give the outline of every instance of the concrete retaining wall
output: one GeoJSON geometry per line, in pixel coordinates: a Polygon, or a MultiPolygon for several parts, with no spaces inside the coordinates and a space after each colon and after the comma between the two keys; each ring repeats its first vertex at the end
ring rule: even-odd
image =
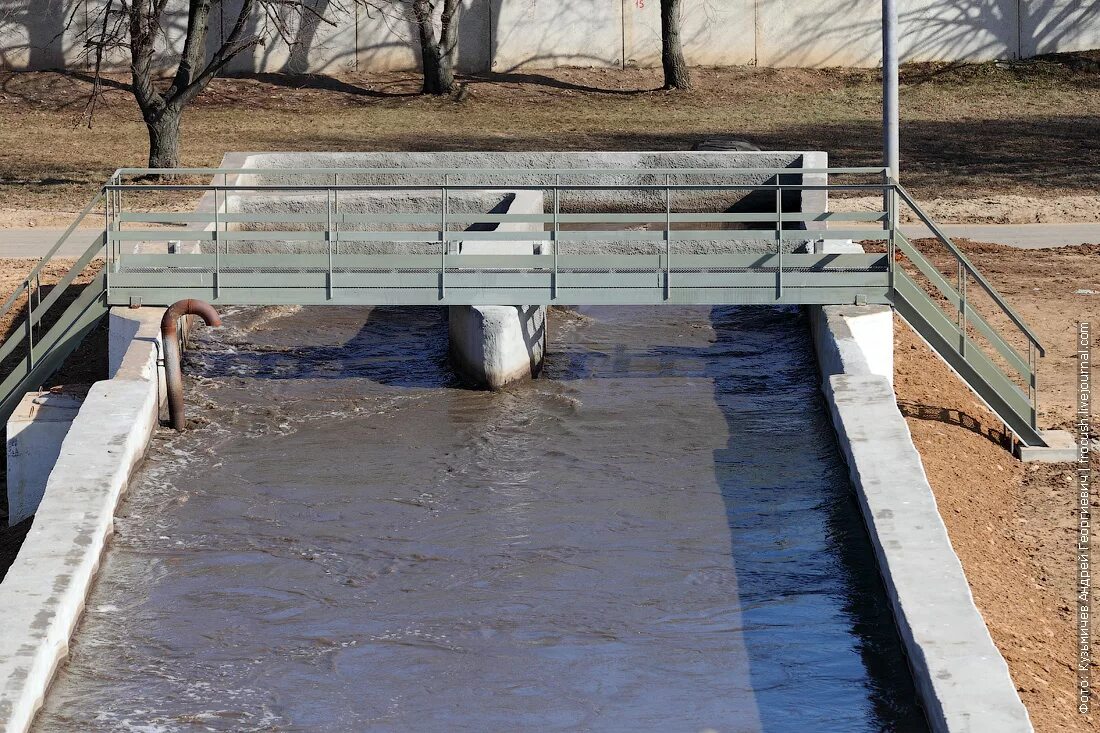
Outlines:
{"type": "MultiPolygon", "coordinates": [[[[417,169],[486,169],[484,174],[469,173],[450,177],[451,184],[490,185],[504,188],[554,183],[555,175],[538,173],[543,170],[580,170],[639,169],[639,174],[616,176],[615,183],[662,186],[666,175],[643,172],[651,169],[721,168],[792,169],[790,176],[782,176],[782,183],[798,183],[802,176],[796,169],[826,167],[826,153],[791,151],[737,152],[715,151],[576,152],[459,152],[241,153],[226,154],[221,166],[270,169],[270,173],[242,175],[242,183],[262,184],[331,183],[331,179],[307,181],[302,176],[281,174],[279,168],[394,168],[395,176],[340,174],[340,184],[418,184],[436,186],[444,182],[441,174],[416,174],[417,169]]],[[[561,194],[561,212],[612,210],[663,211],[665,192],[659,189],[627,195],[620,191],[592,190],[561,194]]],[[[703,210],[758,211],[774,209],[774,199],[770,193],[749,195],[739,191],[677,192],[673,205],[679,210],[703,210]]],[[[784,211],[823,210],[825,191],[788,192],[783,201],[784,211]]],[[[756,184],[771,182],[772,176],[764,173],[747,173],[722,179],[731,183],[756,184]]],[[[607,184],[607,177],[578,174],[561,175],[563,182],[574,184],[607,184]]]]}
{"type": "MultiPolygon", "coordinates": [[[[461,70],[475,72],[566,66],[599,67],[658,66],[660,59],[660,0],[463,0],[457,58],[461,70]]],[[[682,39],[689,64],[713,66],[752,64],[762,66],[876,66],[880,58],[880,3],[858,0],[684,0],[682,39]]],[[[1100,0],[898,0],[902,61],[980,61],[1100,47],[1100,0]]],[[[326,21],[308,15],[305,24],[286,8],[278,25],[257,11],[250,30],[267,42],[242,54],[229,66],[232,72],[337,73],[415,69],[419,62],[419,49],[407,2],[361,4],[334,0],[311,0],[311,5],[326,21]]],[[[90,68],[82,33],[98,19],[107,0],[12,0],[0,7],[0,69],[90,68]]],[[[167,64],[178,58],[183,41],[187,2],[170,0],[164,56],[167,64]]],[[[241,0],[228,0],[215,8],[210,47],[230,32],[241,0]]],[[[117,54],[107,62],[121,72],[129,61],[117,54]]]]}
{"type": "MultiPolygon", "coordinates": [[[[3,632],[0,636],[0,724],[7,733],[19,733],[28,727],[42,701],[56,667],[67,652],[69,638],[78,621],[108,536],[113,532],[113,513],[132,471],[144,455],[149,439],[157,424],[158,406],[154,355],[151,369],[94,384],[63,444],[32,526],[16,559],[0,586],[0,616],[3,620],[3,632]]],[[[139,349],[154,353],[154,347],[137,341],[139,349]]]]}
{"type": "MultiPolygon", "coordinates": [[[[513,213],[544,213],[546,190],[506,188],[510,185],[525,186],[552,184],[559,174],[543,175],[540,170],[638,169],[639,173],[617,176],[614,182],[662,185],[667,176],[644,172],[656,168],[792,168],[789,183],[803,182],[799,167],[826,168],[827,154],[815,152],[698,152],[554,152],[544,153],[454,152],[432,153],[311,153],[229,154],[222,160],[222,168],[265,169],[240,176],[239,183],[252,185],[339,184],[408,184],[439,185],[444,180],[439,173],[416,174],[416,169],[486,169],[486,173],[449,174],[450,184],[503,186],[495,191],[454,191],[452,197],[467,210],[498,210],[502,204],[513,213]],[[279,171],[284,168],[355,168],[394,169],[394,174],[324,173],[324,180],[279,171]]],[[[451,307],[448,312],[450,354],[455,370],[472,384],[496,389],[539,373],[546,345],[546,308],[504,303],[486,307],[451,307]]],[[[586,190],[560,200],[561,211],[662,211],[665,192],[586,190]]],[[[305,211],[324,213],[328,198],[289,192],[275,195],[242,193],[229,198],[230,211],[305,211]]],[[[717,192],[680,192],[675,201],[676,210],[761,210],[775,206],[770,194],[761,200],[737,191],[717,192]]],[[[403,196],[398,202],[390,192],[368,192],[341,196],[341,211],[440,211],[441,199],[403,196]]],[[[679,235],[671,249],[676,253],[696,253],[773,251],[773,244],[753,241],[692,239],[679,235]]],[[[613,242],[590,241],[559,246],[560,253],[575,253],[581,245],[586,252],[623,253],[663,252],[664,244],[648,240],[613,242]]],[[[461,252],[534,254],[542,252],[531,240],[475,241],[457,243],[461,252]]],[[[792,192],[782,204],[789,211],[826,210],[826,191],[792,192]]],[[[365,251],[431,252],[437,244],[371,243],[365,251]]],[[[248,251],[308,251],[309,244],[248,242],[248,251]]],[[[605,183],[607,178],[581,173],[565,176],[567,183],[605,183]]],[[[543,229],[538,223],[507,223],[497,227],[524,233],[543,229]]],[[[762,183],[773,178],[766,173],[737,175],[736,183],[762,183]]],[[[822,183],[823,176],[810,174],[805,183],[822,183]]],[[[785,245],[792,251],[805,245],[792,240],[785,245]]]]}
{"type": "Polygon", "coordinates": [[[1033,729],[1004,661],[974,603],[961,563],[955,554],[904,417],[900,414],[892,386],[893,321],[891,309],[879,306],[808,307],[814,341],[823,380],[822,388],[867,528],[918,691],[933,732],[964,731],[971,733],[1026,733],[1033,729]]]}

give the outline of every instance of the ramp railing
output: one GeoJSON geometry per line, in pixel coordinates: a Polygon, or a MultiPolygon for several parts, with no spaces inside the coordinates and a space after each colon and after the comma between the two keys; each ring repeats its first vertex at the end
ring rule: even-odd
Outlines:
{"type": "Polygon", "coordinates": [[[58,240],[40,259],[0,307],[0,321],[12,320],[12,324],[0,347],[0,420],[6,422],[26,392],[43,384],[60,366],[107,311],[105,274],[101,270],[93,274],[74,299],[70,290],[78,279],[102,253],[106,236],[101,232],[86,250],[56,282],[43,286],[42,278],[49,266],[80,225],[91,217],[102,218],[105,214],[97,207],[106,199],[104,190],[92,199],[58,240]]]}
{"type": "Polygon", "coordinates": [[[1035,334],[959,248],[882,168],[470,169],[265,168],[261,169],[119,169],[80,217],[84,218],[102,202],[103,235],[43,299],[37,282],[43,268],[76,226],[76,222],[0,311],[2,316],[25,294],[34,302],[26,322],[0,348],[2,358],[29,341],[28,357],[7,375],[0,409],[9,411],[17,394],[66,356],[70,347],[111,305],[166,305],[184,298],[199,298],[214,304],[386,304],[421,305],[522,304],[889,304],[909,323],[1026,445],[1043,444],[1036,426],[1036,364],[1044,351],[1035,334]],[[38,334],[46,310],[102,250],[106,268],[43,337],[38,334]],[[911,242],[897,227],[903,206],[935,234],[930,240],[911,242]],[[870,210],[830,211],[827,200],[867,194],[882,204],[870,210]],[[871,241],[871,251],[835,253],[826,240],[871,241]]]}

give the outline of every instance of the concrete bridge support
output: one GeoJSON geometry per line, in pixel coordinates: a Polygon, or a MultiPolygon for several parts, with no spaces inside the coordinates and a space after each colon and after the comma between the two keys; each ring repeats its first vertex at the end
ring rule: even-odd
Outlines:
{"type": "MultiPolygon", "coordinates": [[[[448,316],[450,353],[453,367],[465,379],[476,386],[497,390],[512,382],[536,376],[541,368],[546,344],[546,306],[501,305],[497,306],[450,306],[448,316]]],[[[542,254],[541,243],[537,241],[519,239],[512,241],[472,241],[459,243],[458,251],[465,254],[542,254]]],[[[515,192],[507,213],[541,214],[544,210],[543,194],[539,191],[524,190],[515,192]]],[[[532,232],[542,230],[541,225],[534,223],[500,224],[495,231],[532,232]]]]}

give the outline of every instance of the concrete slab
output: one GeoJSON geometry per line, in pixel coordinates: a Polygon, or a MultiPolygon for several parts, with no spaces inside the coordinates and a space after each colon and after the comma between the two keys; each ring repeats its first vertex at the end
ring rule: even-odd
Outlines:
{"type": "MultiPolygon", "coordinates": [[[[937,224],[951,238],[964,238],[1024,249],[1044,249],[1088,243],[1100,243],[1100,223],[1046,223],[1042,224],[937,224]]],[[[920,224],[901,224],[901,230],[909,239],[934,237],[928,227],[920,224]]],[[[862,228],[861,224],[845,224],[845,228],[862,228]]]]}
{"type": "Polygon", "coordinates": [[[1001,733],[1033,731],[1031,724],[1005,663],[974,603],[962,566],[953,550],[922,465],[890,384],[881,376],[840,374],[829,377],[827,391],[835,428],[868,529],[899,630],[932,730],[1001,733]]]}
{"type": "Polygon", "coordinates": [[[144,455],[150,437],[157,424],[157,394],[148,380],[118,380],[100,381],[93,386],[62,445],[32,527],[16,559],[0,586],[0,615],[4,620],[4,633],[0,635],[0,728],[10,733],[27,730],[60,661],[67,652],[69,638],[78,621],[106,541],[112,530],[114,510],[134,468],[144,455]]]}
{"type": "MultiPolygon", "coordinates": [[[[28,258],[39,259],[54,245],[64,232],[64,229],[36,228],[32,229],[0,229],[0,258],[28,258]]],[[[58,257],[80,257],[101,233],[102,229],[76,229],[70,236],[68,240],[58,251],[58,257]]]]}
{"type": "Polygon", "coordinates": [[[1046,446],[1018,446],[1017,450],[1018,456],[1022,462],[1065,463],[1076,463],[1079,455],[1079,447],[1075,437],[1072,433],[1062,430],[1040,430],[1040,435],[1046,443],[1046,446]]]}

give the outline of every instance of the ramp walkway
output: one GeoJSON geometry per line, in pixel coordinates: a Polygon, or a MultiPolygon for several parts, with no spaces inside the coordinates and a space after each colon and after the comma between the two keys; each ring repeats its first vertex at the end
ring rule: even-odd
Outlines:
{"type": "Polygon", "coordinates": [[[42,385],[112,306],[164,306],[188,297],[216,305],[430,305],[879,304],[892,306],[1027,447],[1045,445],[1036,424],[1036,368],[1044,349],[1029,327],[908,193],[881,168],[706,168],[651,169],[461,169],[337,168],[118,170],[0,309],[0,318],[16,309],[21,318],[0,347],[0,417],[7,419],[25,391],[42,385]],[[56,285],[42,287],[42,274],[88,216],[102,220],[100,233],[56,285]],[[827,195],[881,193],[883,209],[873,212],[828,212],[827,195]],[[902,207],[908,207],[935,238],[936,251],[920,252],[896,225],[902,207]],[[871,252],[835,254],[824,242],[851,239],[876,242],[871,252]],[[529,213],[532,197],[542,202],[541,213],[529,213]]]}

